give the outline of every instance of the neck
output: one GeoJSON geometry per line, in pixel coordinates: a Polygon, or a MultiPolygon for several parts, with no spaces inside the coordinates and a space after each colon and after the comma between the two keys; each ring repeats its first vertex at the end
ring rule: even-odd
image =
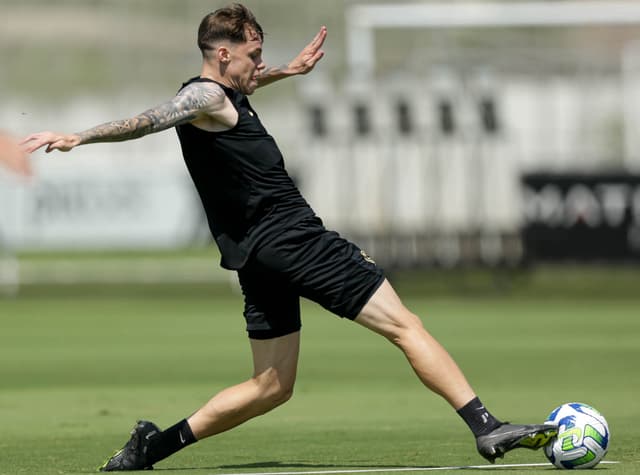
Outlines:
{"type": "Polygon", "coordinates": [[[200,75],[201,78],[205,78],[213,80],[219,83],[228,87],[232,87],[228,79],[222,74],[217,70],[219,68],[214,67],[208,63],[204,62],[200,75]]]}

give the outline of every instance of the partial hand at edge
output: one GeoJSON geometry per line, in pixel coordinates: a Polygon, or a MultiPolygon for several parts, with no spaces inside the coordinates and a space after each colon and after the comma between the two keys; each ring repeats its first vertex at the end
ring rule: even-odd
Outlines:
{"type": "Polygon", "coordinates": [[[28,153],[23,149],[15,138],[9,134],[0,131],[0,165],[4,166],[7,169],[19,175],[28,177],[33,175],[28,153]]]}

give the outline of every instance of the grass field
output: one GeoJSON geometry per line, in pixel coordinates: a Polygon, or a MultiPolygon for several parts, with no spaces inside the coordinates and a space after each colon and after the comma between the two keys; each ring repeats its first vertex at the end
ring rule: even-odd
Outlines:
{"type": "MultiPolygon", "coordinates": [[[[0,474],[50,474],[89,473],[126,440],[136,418],[149,418],[163,428],[186,416],[218,390],[251,375],[249,350],[243,327],[240,296],[224,293],[213,296],[146,295],[75,298],[45,295],[0,300],[0,474]]],[[[160,473],[205,474],[362,469],[426,466],[437,467],[485,464],[463,422],[442,400],[422,388],[396,348],[352,323],[339,320],[313,304],[305,303],[300,371],[295,396],[288,404],[235,430],[200,443],[156,465],[160,473]]],[[[640,474],[640,299],[538,299],[523,297],[498,298],[477,296],[464,298],[407,298],[406,303],[424,318],[426,325],[452,353],[488,407],[500,418],[517,422],[541,421],[559,403],[573,401],[588,402],[606,414],[613,435],[608,460],[622,463],[598,466],[608,474],[640,474]]],[[[510,453],[502,463],[545,463],[543,453],[522,450],[510,453]]],[[[500,473],[553,473],[550,468],[500,469],[500,473]]]]}

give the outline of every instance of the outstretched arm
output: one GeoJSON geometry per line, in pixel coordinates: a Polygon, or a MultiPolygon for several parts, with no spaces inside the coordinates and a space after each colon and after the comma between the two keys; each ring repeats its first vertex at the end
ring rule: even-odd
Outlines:
{"type": "Polygon", "coordinates": [[[324,55],[324,51],[321,49],[328,33],[324,25],[310,43],[288,64],[276,67],[266,67],[258,78],[258,88],[293,75],[306,74],[312,70],[316,64],[324,55]]]}
{"type": "Polygon", "coordinates": [[[102,142],[116,142],[134,139],[195,120],[205,115],[214,116],[224,107],[225,93],[217,84],[207,83],[193,83],[179,92],[172,100],[144,112],[131,118],[105,123],[81,132],[73,134],[61,134],[53,132],[42,132],[30,135],[21,141],[27,152],[31,153],[46,145],[46,153],[54,150],[69,151],[78,145],[102,142]]]}

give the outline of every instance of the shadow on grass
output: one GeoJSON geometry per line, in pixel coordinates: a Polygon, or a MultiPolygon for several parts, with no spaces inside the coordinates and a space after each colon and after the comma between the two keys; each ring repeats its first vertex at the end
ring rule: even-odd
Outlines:
{"type": "Polygon", "coordinates": [[[338,465],[334,464],[320,464],[298,463],[286,463],[274,461],[268,462],[259,462],[247,464],[227,465],[218,466],[218,469],[240,469],[263,468],[325,468],[329,469],[334,468],[382,468],[380,469],[389,468],[406,468],[415,467],[415,465],[410,466],[404,465],[378,465],[356,464],[342,464],[338,465]]]}
{"type": "MultiPolygon", "coordinates": [[[[221,465],[216,467],[180,467],[155,469],[156,471],[183,470],[240,470],[263,469],[292,469],[295,471],[301,471],[305,469],[348,469],[382,469],[405,468],[415,468],[415,465],[385,465],[351,464],[347,463],[341,464],[321,464],[269,461],[259,462],[244,464],[221,465]]],[[[434,466],[421,466],[421,468],[437,468],[434,466]]]]}

